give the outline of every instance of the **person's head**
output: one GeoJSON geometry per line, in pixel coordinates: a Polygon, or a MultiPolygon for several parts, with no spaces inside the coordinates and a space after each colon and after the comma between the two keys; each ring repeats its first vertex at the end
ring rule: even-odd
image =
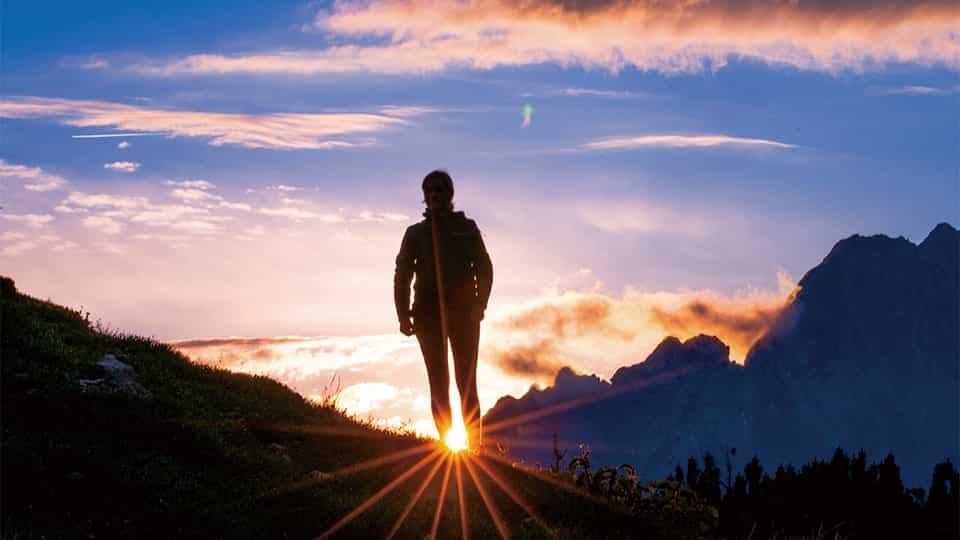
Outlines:
{"type": "Polygon", "coordinates": [[[442,170],[434,170],[427,175],[423,180],[422,187],[424,197],[423,201],[429,209],[453,210],[453,204],[454,189],[452,179],[446,171],[442,170]]]}

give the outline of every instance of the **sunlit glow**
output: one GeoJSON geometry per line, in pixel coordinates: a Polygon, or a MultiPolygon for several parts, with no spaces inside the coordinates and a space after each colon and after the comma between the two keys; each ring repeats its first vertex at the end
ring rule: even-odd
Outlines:
{"type": "MultiPolygon", "coordinates": [[[[452,423],[451,427],[443,437],[443,442],[450,451],[454,453],[469,449],[469,445],[466,428],[463,420],[463,416],[460,404],[461,398],[458,389],[452,380],[448,391],[450,396],[451,402],[452,423]]],[[[452,362],[449,367],[453,373],[453,367],[452,362]]]]}
{"type": "Polygon", "coordinates": [[[454,424],[450,430],[446,434],[444,442],[448,449],[452,452],[458,452],[468,449],[468,441],[467,434],[462,422],[454,422],[454,424]]]}

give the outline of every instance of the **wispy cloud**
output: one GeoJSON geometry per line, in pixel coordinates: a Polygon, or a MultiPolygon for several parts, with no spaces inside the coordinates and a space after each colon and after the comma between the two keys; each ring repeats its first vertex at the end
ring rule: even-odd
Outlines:
{"type": "Polygon", "coordinates": [[[123,130],[146,130],[165,133],[169,137],[207,137],[212,146],[235,145],[251,148],[294,149],[325,149],[368,146],[376,142],[368,135],[408,124],[406,119],[382,114],[358,113],[298,113],[250,114],[168,110],[142,107],[111,102],[30,97],[0,99],[0,118],[55,118],[62,124],[80,127],[110,127],[123,130]]]}
{"type": "Polygon", "coordinates": [[[83,221],[83,225],[88,228],[98,231],[104,234],[115,235],[122,233],[126,226],[122,223],[117,221],[110,217],[100,215],[102,216],[92,216],[86,217],[83,221]]]}
{"type": "Polygon", "coordinates": [[[178,186],[184,188],[206,190],[215,189],[216,185],[208,181],[200,179],[192,180],[178,181],[168,180],[164,182],[165,185],[174,186],[178,186]]]}
{"type": "Polygon", "coordinates": [[[960,85],[949,88],[934,87],[919,85],[908,85],[906,86],[880,89],[874,92],[880,95],[905,95],[928,96],[940,96],[951,95],[960,93],[960,85]]]}
{"type": "Polygon", "coordinates": [[[391,221],[400,222],[409,220],[411,218],[405,214],[386,212],[376,212],[367,210],[363,210],[349,220],[355,222],[384,222],[391,221]]]}
{"type": "Polygon", "coordinates": [[[76,243],[70,240],[66,240],[55,234],[48,234],[32,235],[28,238],[26,234],[15,232],[5,232],[0,235],[0,241],[4,244],[2,249],[0,249],[0,256],[16,256],[39,247],[44,246],[53,251],[58,252],[77,247],[76,243]]]}
{"type": "Polygon", "coordinates": [[[169,229],[175,231],[198,235],[212,235],[224,230],[222,223],[232,218],[212,214],[209,209],[177,204],[154,204],[146,197],[104,194],[88,194],[80,192],[74,192],[61,202],[61,206],[73,209],[98,210],[101,217],[125,219],[129,223],[169,229]]]}
{"type": "Polygon", "coordinates": [[[99,250],[105,253],[115,255],[125,254],[126,248],[121,244],[115,242],[100,240],[92,242],[92,245],[99,250]]]}
{"type": "Polygon", "coordinates": [[[380,112],[385,115],[401,117],[411,117],[431,113],[442,112],[444,109],[428,106],[409,106],[387,105],[380,108],[380,112]]]}
{"type": "Polygon", "coordinates": [[[217,338],[184,340],[170,343],[197,362],[248,373],[280,375],[282,380],[294,383],[303,382],[318,374],[328,374],[323,382],[329,381],[329,374],[339,370],[373,364],[390,365],[407,364],[417,361],[415,345],[397,335],[380,335],[376,336],[340,337],[310,337],[282,336],[267,338],[217,338]]]}
{"type": "MultiPolygon", "coordinates": [[[[164,134],[162,133],[132,133],[128,132],[126,133],[111,133],[89,134],[79,134],[71,135],[71,138],[78,139],[87,139],[110,138],[132,137],[149,136],[159,136],[164,134]]],[[[125,148],[125,146],[121,146],[126,142],[124,141],[118,144],[118,148],[125,148]]]]}
{"type": "Polygon", "coordinates": [[[128,211],[151,206],[149,201],[146,197],[135,196],[104,194],[89,194],[81,192],[71,192],[64,200],[61,204],[65,205],[70,204],[86,208],[103,207],[113,208],[128,211]]]}
{"type": "Polygon", "coordinates": [[[140,168],[141,164],[136,162],[122,161],[118,161],[109,163],[103,165],[105,169],[113,170],[126,173],[131,173],[135,172],[140,168]]]}
{"type": "Polygon", "coordinates": [[[29,182],[23,186],[27,190],[41,192],[49,191],[57,189],[66,184],[66,180],[62,177],[45,171],[39,167],[30,167],[22,165],[10,163],[3,159],[0,159],[0,178],[14,178],[20,180],[24,180],[29,182]]]}
{"type": "Polygon", "coordinates": [[[279,185],[269,186],[265,189],[274,190],[286,192],[294,192],[303,190],[303,187],[292,186],[281,184],[279,185]]]}
{"type": "Polygon", "coordinates": [[[139,64],[130,68],[142,74],[161,76],[188,74],[265,73],[299,74],[372,72],[381,73],[426,73],[452,68],[490,69],[495,67],[551,63],[567,66],[597,67],[616,72],[628,66],[665,73],[689,73],[722,68],[730,58],[746,58],[818,71],[863,70],[871,66],[907,62],[960,67],[960,43],[956,38],[960,9],[952,0],[853,2],[805,2],[750,0],[735,2],[635,1],[610,0],[564,3],[547,0],[516,2],[508,0],[483,0],[468,2],[453,0],[344,0],[319,13],[314,26],[336,37],[338,45],[316,50],[285,50],[233,55],[195,54],[164,63],[139,64]]]}
{"type": "Polygon", "coordinates": [[[100,69],[105,69],[109,67],[109,62],[103,59],[93,59],[79,65],[80,68],[85,69],[95,70],[100,69]]]}
{"type": "Polygon", "coordinates": [[[256,225],[246,229],[240,234],[234,236],[234,239],[244,241],[252,241],[258,239],[266,234],[266,229],[261,225],[256,225]]]}
{"type": "Polygon", "coordinates": [[[54,221],[55,217],[48,214],[4,214],[1,216],[6,220],[25,224],[33,228],[40,228],[54,221]]]}
{"type": "Polygon", "coordinates": [[[0,256],[6,256],[10,257],[19,255],[27,251],[34,249],[39,246],[39,243],[33,240],[20,239],[11,241],[3,246],[0,250],[0,256]]]}
{"type": "Polygon", "coordinates": [[[86,213],[89,211],[85,208],[80,208],[72,207],[65,205],[61,204],[54,207],[54,211],[60,213],[68,214],[81,213],[86,213]]]}
{"type": "Polygon", "coordinates": [[[631,149],[652,147],[669,148],[700,148],[724,146],[741,147],[745,148],[757,147],[796,148],[796,145],[765,139],[736,137],[724,135],[644,135],[631,137],[611,137],[598,139],[581,145],[582,149],[594,150],[631,149]]]}
{"type": "Polygon", "coordinates": [[[121,141],[117,146],[118,149],[123,149],[127,148],[131,146],[129,142],[125,141],[121,141]]]}
{"type": "Polygon", "coordinates": [[[342,217],[336,214],[319,214],[315,212],[296,207],[289,207],[263,208],[257,210],[261,214],[274,217],[281,217],[290,219],[296,221],[300,220],[313,219],[328,223],[339,223],[344,221],[342,217]]]}
{"type": "Polygon", "coordinates": [[[577,97],[583,97],[581,96],[617,99],[636,99],[646,96],[639,93],[627,91],[600,90],[596,89],[580,88],[562,88],[548,93],[548,95],[553,95],[577,97]]]}
{"type": "Polygon", "coordinates": [[[246,203],[241,203],[224,201],[220,201],[218,205],[220,207],[229,209],[234,210],[251,211],[252,209],[250,205],[246,203]]]}
{"type": "Polygon", "coordinates": [[[175,198],[185,201],[190,202],[217,201],[222,201],[223,197],[213,194],[201,189],[187,188],[178,188],[171,190],[170,195],[175,198]]]}

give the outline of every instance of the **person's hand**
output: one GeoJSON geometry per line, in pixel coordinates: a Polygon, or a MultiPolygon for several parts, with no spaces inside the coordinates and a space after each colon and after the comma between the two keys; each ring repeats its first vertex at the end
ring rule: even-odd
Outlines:
{"type": "Polygon", "coordinates": [[[405,317],[400,319],[400,331],[404,336],[409,336],[413,335],[415,331],[413,321],[411,317],[405,317]]]}

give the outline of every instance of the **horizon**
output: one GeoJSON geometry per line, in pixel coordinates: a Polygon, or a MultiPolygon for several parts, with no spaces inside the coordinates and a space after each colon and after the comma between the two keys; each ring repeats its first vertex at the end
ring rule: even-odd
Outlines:
{"type": "Polygon", "coordinates": [[[422,434],[432,429],[425,373],[416,340],[398,333],[390,280],[402,234],[423,212],[419,182],[431,169],[446,168],[454,178],[456,207],[477,221],[494,264],[493,291],[482,331],[479,374],[481,407],[549,381],[561,365],[608,380],[616,368],[641,362],[667,336],[717,335],[739,363],[807,270],[819,264],[835,243],[854,234],[902,236],[918,245],[938,222],[959,226],[960,194],[956,171],[956,112],[959,10],[948,3],[930,2],[915,8],[889,3],[893,17],[841,6],[777,6],[778,28],[741,39],[758,14],[691,7],[684,22],[634,3],[622,13],[601,3],[573,11],[534,1],[527,12],[494,1],[462,18],[455,2],[401,2],[241,3],[228,10],[176,1],[154,15],[123,3],[62,7],[57,13],[24,3],[5,6],[1,116],[5,135],[0,164],[0,264],[23,292],[88,312],[109,326],[167,341],[223,339],[195,352],[196,360],[277,378],[310,398],[339,377],[345,409],[395,427],[409,419],[422,434]],[[640,20],[656,26],[650,38],[627,31],[640,20]],[[838,25],[837,37],[816,30],[825,21],[838,25]],[[708,307],[710,318],[688,308],[695,302],[708,307]],[[421,20],[400,17],[417,6],[421,20]]]}

